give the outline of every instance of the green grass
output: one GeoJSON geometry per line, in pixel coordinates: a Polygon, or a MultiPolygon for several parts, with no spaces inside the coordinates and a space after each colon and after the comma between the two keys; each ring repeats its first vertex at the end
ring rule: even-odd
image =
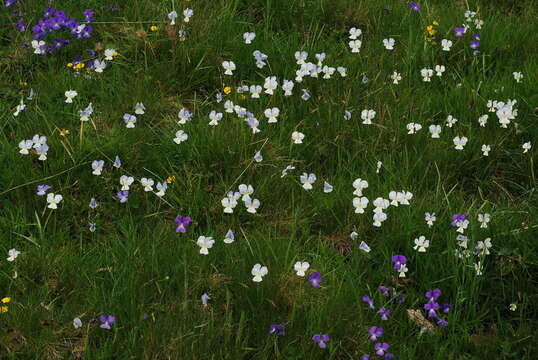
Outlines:
{"type": "MultiPolygon", "coordinates": [[[[416,14],[403,1],[302,0],[120,1],[121,11],[112,12],[107,1],[68,1],[54,1],[51,5],[80,20],[83,8],[96,9],[93,38],[74,43],[53,56],[39,56],[23,50],[32,32],[17,33],[8,10],[0,9],[0,255],[0,297],[11,297],[7,313],[0,313],[0,359],[355,359],[374,350],[367,333],[371,325],[383,326],[390,351],[400,359],[534,359],[538,312],[537,208],[535,148],[523,154],[522,143],[538,144],[538,59],[537,12],[534,1],[427,1],[416,14]],[[325,65],[347,67],[347,78],[306,79],[295,86],[292,97],[285,97],[280,87],[273,96],[243,99],[235,90],[241,84],[262,84],[266,76],[294,80],[297,67],[293,53],[298,50],[308,51],[311,62],[315,53],[326,52],[325,65]],[[455,305],[448,326],[428,335],[407,317],[406,309],[422,309],[426,289],[441,288],[441,302],[455,305]],[[494,245],[489,256],[482,257],[483,276],[475,275],[475,256],[462,260],[454,256],[457,235],[449,220],[454,213],[469,214],[469,247],[490,236],[494,245]],[[116,48],[120,54],[100,75],[77,76],[65,64],[99,46],[116,48]],[[467,6],[485,21],[479,55],[473,57],[467,42],[453,38],[451,29],[462,24],[467,6]],[[241,183],[253,185],[261,206],[257,214],[247,214],[241,201],[231,216],[222,212],[221,199],[241,183]],[[415,194],[409,206],[390,207],[382,227],[372,227],[372,200],[402,188],[415,194]],[[489,100],[517,99],[518,117],[504,130],[492,112],[485,128],[477,123],[489,100]],[[234,89],[226,98],[256,114],[262,132],[254,135],[242,119],[225,112],[214,96],[227,85],[234,89]],[[46,162],[18,152],[18,143],[36,134],[47,136],[50,149],[46,162]],[[354,214],[352,182],[357,178],[367,179],[370,203],[364,215],[354,214]],[[162,182],[169,176],[176,176],[163,199],[143,191],[137,179],[149,177],[162,182]],[[318,289],[292,271],[295,261],[306,261],[325,278],[318,289]],[[37,184],[49,184],[64,197],[57,210],[46,209],[46,199],[34,195],[37,184]],[[451,52],[425,41],[424,26],[439,21],[437,37],[455,40],[451,52]],[[179,13],[177,29],[187,29],[187,41],[170,40],[165,30],[172,5],[179,13]],[[360,300],[366,294],[393,311],[389,321],[383,321],[360,300]],[[134,129],[126,129],[121,117],[141,101],[147,108],[134,129]],[[124,173],[135,177],[128,203],[120,204],[115,196],[124,173]],[[347,32],[353,26],[363,29],[361,54],[350,53],[347,32]],[[443,63],[448,71],[428,84],[421,81],[420,69],[443,63]],[[407,255],[409,272],[400,280],[389,259],[394,253],[407,255]],[[381,285],[392,286],[406,295],[403,305],[382,297],[377,289],[381,285]],[[115,314],[118,323],[108,332],[90,321],[102,314],[115,314]],[[176,234],[173,219],[179,214],[194,218],[186,234],[176,234]],[[252,283],[250,271],[256,262],[268,266],[269,272],[261,283],[252,283]],[[207,256],[200,255],[196,240],[201,234],[217,240],[207,256]],[[317,174],[313,191],[304,191],[298,179],[303,172],[317,174]],[[282,110],[277,124],[267,124],[263,110],[274,105],[282,110]],[[426,254],[413,251],[413,240],[423,234],[431,243],[426,254]],[[267,67],[258,70],[251,55],[256,48],[269,56],[267,67]],[[194,112],[194,120],[180,127],[176,113],[184,106],[194,112]],[[332,337],[327,349],[321,350],[310,338],[317,333],[327,333],[332,337]],[[92,102],[95,110],[91,122],[80,124],[78,112],[92,102]],[[374,125],[363,125],[359,115],[362,109],[376,109],[374,125]],[[238,67],[233,76],[224,76],[220,62],[232,59],[238,67]],[[102,176],[91,175],[91,161],[103,159],[106,163],[102,176]],[[286,325],[286,337],[267,334],[272,322],[286,325]],[[470,138],[463,151],[455,151],[452,139],[459,134],[470,138]],[[208,126],[211,109],[225,113],[217,128],[208,126]],[[476,214],[488,212],[493,218],[487,230],[480,228],[476,214]],[[443,124],[441,139],[432,139],[427,128],[432,124],[443,124]],[[189,140],[179,145],[171,141],[179,128],[188,132],[189,140]],[[397,39],[394,51],[386,51],[380,42],[389,36],[397,39]],[[291,132],[302,131],[306,136],[302,145],[291,144],[291,132]],[[72,105],[64,103],[64,91],[73,89],[79,92],[72,105]],[[186,6],[195,10],[190,22],[183,25],[181,13],[186,6]],[[22,96],[28,108],[17,117],[11,115],[22,96]],[[228,229],[233,229],[237,242],[226,246],[222,241],[228,229]],[[422,131],[408,136],[406,123],[422,123],[422,131]],[[438,221],[428,229],[423,213],[436,212],[438,221]],[[14,262],[4,261],[11,247],[23,252],[14,262]],[[242,43],[245,30],[257,33],[252,46],[242,43]],[[454,127],[443,126],[449,114],[460,120],[454,127]],[[280,171],[292,163],[297,169],[281,179],[280,171]],[[368,255],[357,248],[362,239],[373,249],[368,255]],[[389,77],[396,70],[404,79],[394,86],[389,77]],[[323,193],[323,180],[335,185],[333,193],[323,193]],[[481,144],[491,144],[490,157],[482,157],[481,144]],[[311,100],[300,100],[302,87],[310,90],[311,100]],[[123,160],[121,169],[111,167],[116,154],[123,160]],[[212,296],[206,308],[199,299],[204,292],[212,296]],[[84,327],[74,330],[72,320],[80,316],[84,327]],[[525,74],[521,84],[513,80],[513,71],[525,74]],[[264,161],[255,163],[252,156],[261,149],[264,161]],[[93,196],[100,204],[94,211],[87,206],[93,196]],[[344,120],[344,110],[353,111],[352,120],[344,120]],[[30,88],[35,89],[35,99],[26,101],[30,88]],[[89,232],[88,222],[96,222],[97,231],[89,232]],[[352,230],[359,234],[358,240],[350,240],[352,230]]],[[[17,5],[32,27],[42,15],[43,2],[27,0],[17,5]]]]}

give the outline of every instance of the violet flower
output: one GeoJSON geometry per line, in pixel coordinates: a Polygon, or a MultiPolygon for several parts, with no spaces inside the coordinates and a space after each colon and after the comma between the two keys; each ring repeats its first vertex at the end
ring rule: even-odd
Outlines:
{"type": "Polygon", "coordinates": [[[447,304],[443,304],[442,307],[442,312],[446,314],[450,312],[454,307],[453,305],[447,304]]]}
{"type": "Polygon", "coordinates": [[[451,227],[452,226],[457,226],[458,221],[463,221],[467,219],[467,215],[463,214],[454,214],[452,217],[451,227]]]}
{"type": "Polygon", "coordinates": [[[185,233],[188,230],[185,228],[189,225],[192,219],[189,217],[185,217],[178,215],[175,220],[175,225],[177,226],[176,231],[177,232],[185,233]]]}
{"type": "Polygon", "coordinates": [[[471,49],[476,50],[480,45],[480,41],[478,40],[472,40],[469,45],[471,49]]]}
{"type": "Polygon", "coordinates": [[[425,305],[424,303],[424,309],[427,310],[428,314],[428,317],[432,318],[433,317],[437,317],[437,312],[435,312],[439,309],[439,305],[437,302],[429,300],[425,305]]]}
{"type": "Polygon", "coordinates": [[[390,292],[392,289],[393,288],[389,286],[389,287],[381,285],[379,288],[379,290],[384,297],[388,297],[390,296],[390,292]]]}
{"type": "Polygon", "coordinates": [[[384,331],[384,329],[380,327],[374,326],[373,326],[369,329],[369,333],[370,335],[369,340],[374,341],[375,341],[383,335],[384,331]]]}
{"type": "Polygon", "coordinates": [[[429,299],[431,301],[435,300],[441,296],[441,290],[437,288],[436,289],[430,290],[429,290],[425,293],[425,297],[429,299]]]}
{"type": "Polygon", "coordinates": [[[118,200],[119,198],[120,203],[124,203],[128,201],[129,191],[127,190],[122,190],[124,191],[119,191],[117,194],[118,200]]]}
{"type": "Polygon", "coordinates": [[[385,321],[388,320],[388,316],[392,313],[391,312],[390,310],[385,308],[386,307],[382,307],[376,312],[381,315],[381,320],[385,321]]]}
{"type": "Polygon", "coordinates": [[[414,2],[409,2],[409,4],[408,4],[411,9],[415,12],[419,12],[420,10],[420,5],[418,3],[414,2]]]}
{"type": "Polygon", "coordinates": [[[320,273],[319,272],[315,272],[309,275],[308,280],[312,285],[314,287],[318,287],[323,280],[323,279],[320,273]]]}
{"type": "Polygon", "coordinates": [[[48,185],[38,185],[36,194],[39,196],[44,196],[48,190],[52,188],[52,186],[48,185]]]}
{"type": "Polygon", "coordinates": [[[465,28],[461,27],[455,27],[454,30],[454,36],[457,37],[462,37],[465,32],[465,28]]]}
{"type": "Polygon", "coordinates": [[[315,334],[314,336],[313,334],[312,340],[317,343],[320,348],[324,349],[327,347],[326,342],[330,341],[329,335],[327,334],[315,334]]]}
{"type": "Polygon", "coordinates": [[[383,356],[390,346],[388,343],[376,343],[374,347],[378,356],[383,356]]]}
{"type": "Polygon", "coordinates": [[[275,334],[283,336],[285,335],[285,328],[283,325],[279,324],[271,324],[269,327],[269,334],[275,334]]]}
{"type": "Polygon", "coordinates": [[[364,354],[361,356],[361,360],[370,360],[370,355],[368,354],[364,354]]]}
{"type": "Polygon", "coordinates": [[[111,329],[113,324],[116,322],[116,318],[112,315],[102,315],[99,317],[99,321],[101,322],[100,328],[106,329],[109,330],[111,329]]]}
{"type": "Polygon", "coordinates": [[[375,309],[375,307],[372,299],[368,296],[363,296],[362,299],[362,301],[367,303],[368,304],[370,309],[375,309]]]}
{"type": "Polygon", "coordinates": [[[391,260],[393,263],[393,268],[396,270],[400,270],[401,266],[401,265],[406,264],[407,260],[405,256],[403,255],[395,255],[393,256],[392,256],[391,260]]]}

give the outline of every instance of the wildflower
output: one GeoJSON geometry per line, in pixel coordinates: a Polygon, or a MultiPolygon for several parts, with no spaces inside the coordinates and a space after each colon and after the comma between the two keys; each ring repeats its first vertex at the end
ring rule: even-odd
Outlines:
{"type": "Polygon", "coordinates": [[[208,249],[213,247],[214,241],[212,237],[210,237],[200,236],[197,241],[197,244],[200,248],[199,254],[207,255],[209,254],[208,249]]]}
{"type": "Polygon", "coordinates": [[[308,262],[299,262],[301,261],[294,263],[294,269],[296,272],[298,276],[303,277],[305,276],[305,272],[309,269],[310,265],[308,262]]]}
{"type": "Polygon", "coordinates": [[[301,98],[305,101],[309,100],[311,96],[307,89],[302,89],[303,95],[302,93],[301,98]]]}
{"type": "Polygon", "coordinates": [[[290,96],[292,95],[292,91],[294,87],[294,85],[293,81],[288,80],[284,79],[283,81],[282,88],[284,91],[284,96],[290,96]]]}
{"type": "Polygon", "coordinates": [[[482,256],[489,255],[490,253],[489,249],[493,246],[491,242],[491,238],[487,237],[489,238],[484,239],[484,241],[478,241],[477,245],[474,250],[474,253],[482,256]]]}
{"type": "Polygon", "coordinates": [[[92,231],[92,233],[96,231],[96,223],[91,222],[87,223],[89,224],[89,229],[91,233],[92,231]]]}
{"type": "Polygon", "coordinates": [[[203,306],[207,306],[208,304],[208,300],[212,299],[211,298],[208,294],[205,293],[201,295],[201,301],[203,306]]]}
{"type": "Polygon", "coordinates": [[[261,282],[263,277],[263,276],[267,275],[268,271],[267,267],[262,265],[258,263],[254,265],[251,271],[251,274],[255,277],[253,277],[252,281],[257,282],[261,282]]]}
{"type": "Polygon", "coordinates": [[[157,196],[162,197],[164,196],[166,191],[168,187],[167,183],[165,182],[162,183],[158,182],[157,183],[156,187],[158,191],[155,193],[157,196]]]}
{"type": "Polygon", "coordinates": [[[119,181],[122,186],[121,190],[129,190],[130,185],[134,182],[134,178],[133,177],[129,177],[125,175],[122,175],[119,181]]]}
{"type": "Polygon", "coordinates": [[[8,251],[8,256],[7,260],[8,262],[12,262],[22,253],[14,248],[8,251]]]}
{"type": "Polygon", "coordinates": [[[179,111],[178,115],[179,119],[178,124],[185,124],[192,119],[192,114],[187,109],[183,108],[179,111]]]}
{"type": "Polygon", "coordinates": [[[177,216],[174,221],[174,222],[176,226],[176,233],[185,233],[187,230],[187,225],[188,227],[192,219],[190,217],[186,217],[179,215],[177,215],[177,216]]]}
{"type": "Polygon", "coordinates": [[[376,113],[377,112],[371,109],[370,110],[364,109],[366,110],[362,110],[361,115],[362,123],[365,124],[372,124],[372,122],[371,120],[375,117],[376,113]]]}
{"type": "Polygon", "coordinates": [[[266,94],[273,95],[273,91],[277,88],[278,84],[276,78],[276,76],[266,77],[263,87],[267,90],[264,91],[266,94]]]}
{"type": "MultiPolygon", "coordinates": [[[[374,212],[373,218],[374,222],[373,221],[373,226],[380,227],[382,224],[387,218],[387,214],[383,212],[378,212],[374,212]]],[[[373,210],[375,211],[375,209],[373,210]]]]}
{"type": "Polygon", "coordinates": [[[175,181],[175,176],[173,175],[169,176],[168,176],[166,180],[167,183],[170,184],[174,183],[175,181]]]}
{"type": "Polygon", "coordinates": [[[486,144],[483,144],[481,148],[482,153],[483,151],[483,156],[488,156],[490,151],[491,151],[491,146],[486,144]]]}
{"type": "Polygon", "coordinates": [[[509,307],[510,311],[516,311],[517,307],[517,304],[515,303],[511,303],[509,307]]]}
{"type": "Polygon", "coordinates": [[[363,302],[367,303],[370,309],[375,309],[375,307],[372,299],[368,296],[363,296],[362,299],[363,302]]]}
{"type": "Polygon", "coordinates": [[[114,49],[105,49],[104,54],[105,56],[105,60],[109,61],[113,60],[113,57],[118,55],[117,51],[114,49]]]}
{"type": "Polygon", "coordinates": [[[271,324],[269,327],[269,334],[277,334],[283,336],[285,335],[285,329],[283,325],[277,324],[271,324]]]}
{"type": "Polygon", "coordinates": [[[433,224],[436,220],[436,214],[434,213],[429,214],[431,213],[426,212],[425,215],[425,220],[428,226],[429,227],[433,226],[433,224]]]}
{"type": "Polygon", "coordinates": [[[369,333],[370,335],[369,340],[374,341],[375,341],[383,335],[384,329],[380,327],[374,326],[373,326],[369,329],[369,333]]]}
{"type": "Polygon", "coordinates": [[[190,17],[194,16],[193,15],[193,10],[189,8],[185,8],[183,12],[184,18],[184,22],[186,22],[186,23],[190,21],[190,17]]]}
{"type": "Polygon", "coordinates": [[[352,53],[360,53],[360,50],[362,45],[362,41],[357,39],[358,40],[350,40],[348,44],[350,48],[352,53]]]}
{"type": "Polygon", "coordinates": [[[38,185],[36,195],[40,196],[44,196],[48,190],[52,188],[52,186],[48,185],[38,185]]]}
{"type": "Polygon", "coordinates": [[[478,120],[479,124],[481,127],[485,127],[487,123],[488,117],[488,115],[486,114],[481,116],[480,116],[478,120]]]}
{"type": "Polygon", "coordinates": [[[122,191],[117,192],[117,196],[120,202],[120,203],[124,203],[128,201],[129,191],[127,190],[120,190],[122,191]]]}
{"type": "Polygon", "coordinates": [[[260,151],[257,151],[254,156],[254,160],[257,162],[259,162],[263,161],[263,157],[260,151]]]}
{"type": "Polygon", "coordinates": [[[255,39],[256,35],[254,32],[245,32],[243,35],[243,37],[245,44],[251,44],[254,39],[255,39]]]}
{"type": "Polygon", "coordinates": [[[175,133],[175,137],[173,140],[176,144],[180,144],[182,142],[187,140],[188,138],[188,134],[183,131],[184,130],[180,130],[175,133]]]}
{"type": "Polygon", "coordinates": [[[186,31],[187,30],[181,29],[179,30],[178,31],[178,37],[179,41],[183,41],[182,42],[186,40],[186,31]]]}
{"type": "Polygon", "coordinates": [[[474,264],[475,271],[477,276],[479,276],[483,275],[483,265],[480,260],[478,262],[474,264]]]}
{"type": "Polygon", "coordinates": [[[296,62],[298,65],[302,65],[306,63],[305,62],[308,56],[308,52],[304,51],[296,51],[294,55],[296,60],[296,62]]]}
{"type": "Polygon", "coordinates": [[[90,208],[93,209],[94,209],[98,207],[98,203],[95,198],[92,197],[90,200],[89,205],[90,208]]]}
{"type": "Polygon", "coordinates": [[[434,25],[429,25],[426,27],[426,31],[429,35],[430,36],[434,36],[437,32],[437,30],[432,26],[434,25]]]}
{"type": "Polygon", "coordinates": [[[318,344],[319,348],[324,349],[327,347],[326,341],[327,342],[331,341],[330,340],[330,338],[328,334],[315,334],[314,336],[313,334],[312,340],[318,344]]]}
{"type": "Polygon", "coordinates": [[[247,212],[255,214],[260,205],[260,201],[257,199],[251,199],[249,198],[244,201],[244,202],[247,209],[247,212]]]}
{"type": "Polygon", "coordinates": [[[74,317],[72,324],[73,322],[73,327],[76,329],[81,328],[83,324],[80,318],[76,317],[75,319],[74,317]]]}
{"type": "Polygon", "coordinates": [[[414,122],[407,124],[406,129],[407,127],[408,133],[409,134],[414,134],[422,128],[422,125],[418,123],[412,123],[414,122]]]}
{"type": "Polygon", "coordinates": [[[222,119],[223,114],[219,112],[218,114],[216,111],[212,110],[210,114],[209,115],[210,120],[212,120],[209,123],[210,126],[217,126],[219,121],[222,119]]]}
{"type": "Polygon", "coordinates": [[[393,264],[393,268],[396,270],[399,270],[401,266],[401,265],[406,264],[407,260],[407,258],[403,255],[395,255],[393,256],[392,256],[391,260],[393,264]]]}
{"type": "Polygon", "coordinates": [[[250,88],[251,98],[260,98],[260,94],[262,91],[262,87],[259,85],[251,85],[250,88]]]}
{"type": "Polygon", "coordinates": [[[232,61],[224,61],[222,64],[222,66],[225,70],[224,74],[227,75],[233,75],[233,71],[236,70],[236,66],[234,62],[232,61]]]}
{"type": "Polygon", "coordinates": [[[433,71],[432,69],[424,68],[420,70],[422,71],[420,72],[424,82],[431,82],[431,78],[433,75],[433,71]]]}
{"type": "Polygon", "coordinates": [[[145,193],[146,192],[153,191],[154,180],[150,178],[142,178],[141,177],[140,182],[144,188],[145,193]]]}
{"type": "Polygon", "coordinates": [[[395,43],[395,39],[391,38],[387,38],[389,39],[383,39],[383,44],[386,50],[393,50],[394,48],[395,43]]]}
{"type": "Polygon", "coordinates": [[[442,39],[441,44],[443,52],[444,51],[450,51],[451,46],[452,48],[453,42],[450,40],[446,39],[442,39]]]}
{"type": "Polygon", "coordinates": [[[411,9],[415,12],[419,12],[420,10],[420,5],[418,3],[414,2],[409,2],[409,4],[408,4],[411,9]]]}
{"type": "Polygon", "coordinates": [[[301,141],[303,140],[305,136],[304,134],[300,132],[294,131],[291,136],[292,139],[295,144],[300,144],[304,143],[301,141]]]}
{"type": "Polygon", "coordinates": [[[294,166],[288,165],[286,168],[281,171],[281,178],[282,178],[287,175],[288,172],[295,170],[295,167],[294,166]]]}
{"type": "Polygon", "coordinates": [[[394,71],[390,78],[392,79],[394,85],[395,84],[399,84],[399,83],[402,79],[401,74],[395,71],[394,71]]]}
{"type": "Polygon", "coordinates": [[[233,197],[227,196],[221,200],[221,205],[222,205],[224,209],[224,213],[230,214],[233,213],[233,209],[237,206],[237,199],[233,197]]]}
{"type": "Polygon", "coordinates": [[[59,194],[49,193],[47,195],[47,201],[48,205],[47,207],[51,209],[57,209],[57,205],[62,201],[63,197],[63,196],[59,194]]]}
{"type": "Polygon", "coordinates": [[[151,27],[150,25],[150,30],[154,32],[158,30],[158,27],[154,25],[152,25],[151,27]]]}
{"type": "Polygon", "coordinates": [[[480,28],[484,25],[484,21],[480,19],[476,19],[474,20],[475,28],[478,29],[482,29],[480,28]]]}
{"type": "Polygon", "coordinates": [[[66,91],[65,94],[64,94],[66,98],[65,103],[73,103],[73,98],[77,96],[79,94],[74,90],[70,90],[66,91]]]}
{"type": "Polygon", "coordinates": [[[116,321],[116,318],[112,315],[102,315],[99,317],[99,321],[101,322],[100,328],[110,330],[112,326],[116,321]]]}
{"type": "Polygon", "coordinates": [[[455,124],[458,122],[458,119],[457,119],[451,115],[448,115],[447,119],[446,120],[446,125],[451,128],[455,124]]]}
{"type": "Polygon", "coordinates": [[[462,37],[466,30],[464,27],[455,27],[454,30],[454,36],[457,37],[462,37]]]}
{"type": "Polygon", "coordinates": [[[388,316],[392,313],[391,312],[390,310],[385,308],[386,307],[382,307],[376,312],[381,315],[381,320],[385,321],[388,320],[388,316]]]}
{"type": "Polygon", "coordinates": [[[102,160],[94,160],[91,165],[92,169],[93,169],[92,174],[96,175],[97,176],[101,175],[104,165],[104,161],[102,160]]]}
{"type": "Polygon", "coordinates": [[[329,193],[333,191],[333,185],[332,185],[329,183],[325,181],[324,184],[324,190],[323,188],[324,193],[329,193]]]}
{"type": "MultiPolygon", "coordinates": [[[[476,50],[480,45],[480,41],[478,40],[472,40],[470,43],[470,48],[474,50],[476,50]]],[[[479,53],[475,52],[472,54],[475,55],[479,53]]]]}
{"type": "Polygon", "coordinates": [[[439,304],[436,302],[432,300],[430,300],[424,305],[424,309],[427,311],[428,317],[436,317],[437,315],[437,311],[439,308],[439,304]]]}
{"type": "Polygon", "coordinates": [[[309,276],[308,280],[312,285],[314,287],[318,287],[323,280],[323,278],[319,272],[314,272],[309,276]]]}
{"type": "Polygon", "coordinates": [[[419,236],[419,238],[416,238],[414,241],[415,245],[413,248],[413,249],[418,251],[419,252],[426,252],[426,250],[429,246],[429,240],[428,240],[423,236],[419,236]]]}
{"type": "Polygon", "coordinates": [[[175,25],[175,21],[178,16],[177,12],[175,11],[173,11],[168,14],[168,18],[171,20],[170,25],[175,25]]]}
{"type": "Polygon", "coordinates": [[[313,184],[316,180],[316,175],[312,173],[308,174],[307,173],[303,173],[300,177],[300,182],[304,185],[302,185],[305,190],[310,190],[313,188],[313,184]]]}
{"type": "Polygon", "coordinates": [[[127,113],[123,115],[123,119],[125,123],[127,128],[134,128],[137,121],[137,120],[136,116],[129,114],[127,114],[127,113]]]}
{"type": "Polygon", "coordinates": [[[341,77],[346,77],[347,75],[347,69],[344,67],[340,67],[342,66],[336,68],[336,69],[339,73],[341,77]]]}
{"type": "Polygon", "coordinates": [[[248,199],[250,199],[250,195],[252,195],[254,191],[254,189],[252,185],[240,184],[238,188],[239,192],[241,195],[243,201],[245,201],[248,199]]]}
{"type": "Polygon", "coordinates": [[[436,76],[441,77],[443,72],[446,70],[444,65],[437,65],[435,66],[436,76]]]}
{"type": "Polygon", "coordinates": [[[24,155],[28,155],[29,154],[29,150],[32,149],[33,145],[33,141],[31,140],[22,140],[19,144],[19,149],[20,147],[19,153],[24,155]]]}
{"type": "Polygon", "coordinates": [[[277,117],[279,116],[280,112],[279,108],[275,107],[271,108],[265,109],[264,114],[267,119],[268,119],[268,123],[274,123],[278,122],[277,117]]]}
{"type": "Polygon", "coordinates": [[[145,113],[145,109],[146,109],[143,103],[141,102],[139,102],[135,104],[134,109],[135,114],[141,115],[145,113]]]}
{"type": "Polygon", "coordinates": [[[530,141],[529,142],[525,142],[522,146],[523,150],[523,153],[526,153],[531,149],[532,145],[530,141]]]}
{"type": "Polygon", "coordinates": [[[233,243],[235,240],[235,236],[232,230],[230,229],[229,229],[225,236],[224,240],[224,243],[229,244],[233,243]]]}
{"type": "Polygon", "coordinates": [[[19,105],[17,105],[14,114],[13,112],[13,116],[17,117],[18,116],[20,112],[24,111],[26,109],[26,105],[24,103],[22,99],[21,98],[19,105]]]}
{"type": "Polygon", "coordinates": [[[362,83],[365,84],[369,81],[369,79],[367,75],[365,74],[364,74],[361,80],[362,83]]]}
{"type": "Polygon", "coordinates": [[[352,27],[349,31],[349,39],[354,40],[355,40],[360,36],[362,35],[362,30],[358,28],[352,27]]]}
{"type": "Polygon", "coordinates": [[[265,59],[266,60],[268,59],[268,55],[264,54],[258,50],[255,50],[253,53],[256,63],[256,66],[261,69],[262,68],[266,65],[265,59]]]}
{"type": "Polygon", "coordinates": [[[461,136],[456,136],[453,140],[454,145],[456,150],[463,150],[464,147],[468,141],[468,140],[465,136],[459,137],[461,136]]]}

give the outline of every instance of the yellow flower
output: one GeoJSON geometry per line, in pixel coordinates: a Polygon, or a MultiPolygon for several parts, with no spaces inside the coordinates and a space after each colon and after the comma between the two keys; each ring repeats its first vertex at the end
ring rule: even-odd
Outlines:
{"type": "Polygon", "coordinates": [[[228,87],[224,87],[224,90],[223,88],[225,94],[227,95],[231,93],[232,89],[231,87],[227,86],[228,87]]]}
{"type": "Polygon", "coordinates": [[[59,136],[65,136],[69,134],[70,133],[68,129],[64,129],[62,130],[61,130],[59,134],[61,135],[59,136]]]}
{"type": "Polygon", "coordinates": [[[20,84],[22,86],[26,86],[29,84],[27,82],[21,81],[20,84]]]}
{"type": "Polygon", "coordinates": [[[68,67],[70,68],[74,66],[73,65],[72,63],[68,63],[67,66],[68,67]]]}
{"type": "Polygon", "coordinates": [[[434,29],[432,25],[430,25],[426,27],[426,31],[428,32],[430,36],[432,36],[436,34],[437,30],[434,29]]]}
{"type": "Polygon", "coordinates": [[[8,312],[8,307],[6,306],[0,306],[0,313],[3,313],[8,312]]]}
{"type": "Polygon", "coordinates": [[[157,31],[158,29],[158,27],[154,25],[153,24],[150,28],[151,31],[157,31]]]}
{"type": "Polygon", "coordinates": [[[433,21],[432,24],[438,26],[439,24],[437,21],[433,21]]]}
{"type": "Polygon", "coordinates": [[[119,52],[117,51],[116,50],[113,54],[113,56],[119,56],[119,52]]]}
{"type": "Polygon", "coordinates": [[[5,297],[1,299],[1,302],[5,304],[10,302],[11,300],[11,298],[9,297],[5,297]]]}
{"type": "Polygon", "coordinates": [[[172,176],[168,176],[168,179],[167,177],[166,181],[168,184],[172,184],[175,180],[175,176],[171,175],[172,176]]]}
{"type": "Polygon", "coordinates": [[[180,39],[179,40],[183,42],[184,41],[186,40],[186,37],[182,36],[178,38],[180,39]]]}

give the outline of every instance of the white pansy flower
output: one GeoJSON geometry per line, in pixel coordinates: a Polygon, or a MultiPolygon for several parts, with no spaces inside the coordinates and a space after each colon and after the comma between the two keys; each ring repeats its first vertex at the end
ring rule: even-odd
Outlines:
{"type": "Polygon", "coordinates": [[[268,271],[267,267],[262,265],[258,263],[254,265],[251,271],[251,274],[254,276],[252,280],[255,282],[261,282],[263,277],[263,276],[267,275],[268,271]]]}
{"type": "Polygon", "coordinates": [[[309,269],[310,265],[308,262],[299,262],[301,261],[294,263],[294,270],[295,270],[297,275],[301,277],[304,277],[307,270],[309,269]]]}
{"type": "Polygon", "coordinates": [[[208,249],[212,248],[213,245],[215,241],[212,237],[199,236],[198,241],[197,239],[197,244],[200,248],[199,254],[208,255],[209,253],[208,249]]]}

